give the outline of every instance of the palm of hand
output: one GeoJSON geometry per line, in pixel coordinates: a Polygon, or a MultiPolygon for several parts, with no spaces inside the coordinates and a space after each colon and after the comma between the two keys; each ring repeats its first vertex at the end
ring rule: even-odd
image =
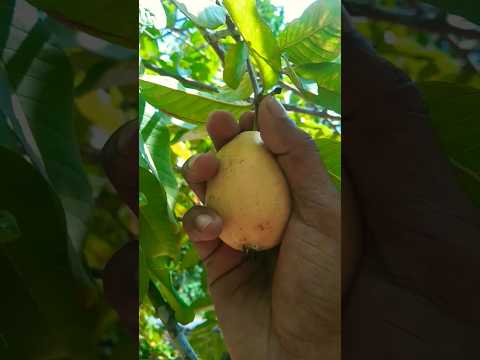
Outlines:
{"type": "MultiPolygon", "coordinates": [[[[340,321],[339,257],[340,223],[339,197],[332,185],[310,138],[293,126],[284,113],[274,116],[266,114],[265,107],[260,109],[261,131],[265,144],[274,154],[288,181],[292,197],[292,213],[279,247],[265,252],[246,255],[230,248],[218,239],[222,226],[222,221],[212,209],[194,206],[184,217],[184,227],[195,245],[206,267],[210,290],[225,339],[233,359],[316,359],[320,353],[327,359],[338,356],[340,321]],[[195,226],[196,219],[207,214],[212,220],[200,231],[195,226]]],[[[254,115],[246,113],[237,125],[229,114],[219,112],[212,116],[207,126],[213,141],[218,149],[243,130],[249,129],[254,115]]],[[[207,181],[215,175],[219,164],[212,154],[203,154],[188,162],[184,169],[185,178],[195,192],[203,200],[207,181]]]]}

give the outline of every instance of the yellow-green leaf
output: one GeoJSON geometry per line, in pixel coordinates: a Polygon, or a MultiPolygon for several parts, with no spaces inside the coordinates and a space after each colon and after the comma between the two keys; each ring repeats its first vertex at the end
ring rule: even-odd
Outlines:
{"type": "Polygon", "coordinates": [[[224,4],[242,36],[247,43],[253,59],[261,74],[263,85],[265,90],[275,85],[277,82],[281,66],[280,53],[276,40],[270,28],[264,22],[261,18],[258,12],[255,0],[225,0],[224,4]]]}
{"type": "Polygon", "coordinates": [[[223,74],[223,78],[225,82],[229,87],[233,89],[237,89],[241,81],[243,76],[246,72],[246,68],[248,55],[248,50],[245,43],[241,42],[237,43],[230,47],[225,56],[225,64],[223,74]]]}
{"type": "Polygon", "coordinates": [[[179,82],[172,78],[163,76],[149,75],[142,75],[140,78],[140,85],[142,94],[148,103],[165,113],[182,120],[197,124],[203,124],[207,122],[209,114],[214,111],[221,110],[230,112],[237,118],[243,113],[252,109],[252,104],[244,101],[230,101],[222,99],[221,95],[217,96],[200,92],[196,90],[184,88],[179,82]]]}
{"type": "Polygon", "coordinates": [[[341,37],[341,5],[339,0],[317,0],[306,9],[301,17],[288,24],[279,36],[279,46],[282,52],[287,54],[289,60],[296,64],[314,63],[334,60],[340,53],[341,37]]]}

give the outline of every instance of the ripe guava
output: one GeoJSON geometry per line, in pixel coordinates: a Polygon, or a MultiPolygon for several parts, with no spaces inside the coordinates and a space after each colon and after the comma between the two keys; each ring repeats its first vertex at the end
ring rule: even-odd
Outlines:
{"type": "Polygon", "coordinates": [[[219,238],[233,248],[239,250],[264,250],[274,247],[280,242],[282,234],[289,217],[291,204],[288,185],[282,172],[272,153],[265,146],[258,131],[247,131],[241,133],[218,151],[217,155],[220,165],[217,175],[207,183],[206,205],[214,210],[222,217],[224,226],[219,238]]]}

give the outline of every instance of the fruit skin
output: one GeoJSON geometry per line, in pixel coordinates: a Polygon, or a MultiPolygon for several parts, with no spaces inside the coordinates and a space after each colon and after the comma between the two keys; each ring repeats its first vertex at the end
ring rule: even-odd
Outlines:
{"type": "Polygon", "coordinates": [[[279,166],[274,157],[265,146],[258,131],[247,131],[241,133],[218,151],[217,155],[220,165],[217,175],[207,183],[206,200],[206,205],[216,211],[223,218],[223,229],[219,238],[231,247],[238,250],[265,250],[273,247],[280,242],[282,233],[290,215],[291,200],[287,182],[279,166]]]}

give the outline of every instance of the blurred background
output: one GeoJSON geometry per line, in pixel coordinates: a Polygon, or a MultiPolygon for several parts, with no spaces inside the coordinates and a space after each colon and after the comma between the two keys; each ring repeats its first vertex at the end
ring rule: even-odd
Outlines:
{"type": "Polygon", "coordinates": [[[106,2],[88,1],[77,4],[60,1],[42,1],[7,0],[0,3],[0,161],[0,280],[2,284],[2,296],[0,314],[0,359],[131,359],[137,356],[137,347],[119,321],[116,311],[105,301],[101,277],[103,269],[114,253],[138,232],[136,219],[118,197],[104,173],[99,152],[111,134],[124,123],[138,117],[137,3],[133,2],[119,6],[106,2]],[[110,9],[116,20],[106,19],[104,9],[110,9]]]}

